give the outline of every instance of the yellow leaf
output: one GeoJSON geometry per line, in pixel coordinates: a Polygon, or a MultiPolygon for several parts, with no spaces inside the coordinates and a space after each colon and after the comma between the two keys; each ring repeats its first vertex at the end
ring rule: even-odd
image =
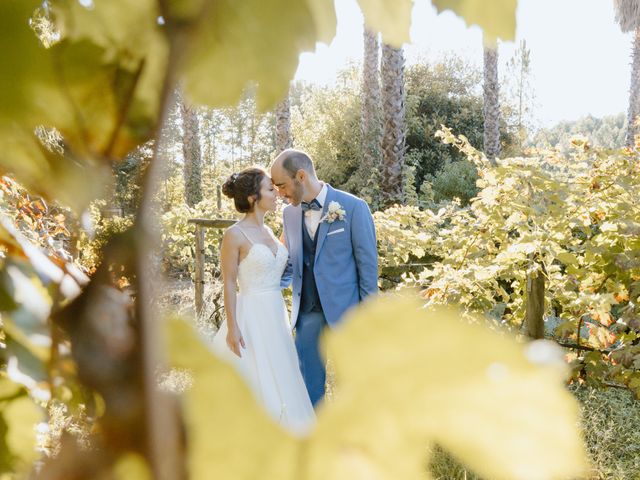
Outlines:
{"type": "Polygon", "coordinates": [[[609,222],[603,222],[600,226],[600,230],[603,232],[614,232],[618,231],[618,227],[615,223],[609,222]]]}
{"type": "Polygon", "coordinates": [[[243,91],[254,82],[258,84],[256,101],[261,110],[271,108],[285,96],[298,64],[298,57],[301,52],[313,50],[317,39],[327,40],[334,33],[335,11],[331,0],[313,0],[293,2],[286,0],[223,0],[214,2],[207,8],[193,36],[184,71],[186,92],[193,102],[216,107],[233,105],[237,103],[243,91]]]}
{"type": "Polygon", "coordinates": [[[333,39],[335,37],[337,20],[333,2],[325,0],[306,0],[309,6],[314,22],[316,26],[317,40],[329,44],[333,39]]]}
{"type": "Polygon", "coordinates": [[[244,479],[269,478],[287,480],[296,478],[293,474],[295,467],[295,440],[274,423],[257,403],[253,395],[231,367],[214,356],[197,336],[196,332],[186,323],[175,320],[170,322],[167,337],[169,344],[169,352],[172,366],[189,370],[193,377],[193,386],[185,394],[185,417],[189,449],[189,469],[191,477],[195,479],[215,478],[240,480],[244,479]]]}
{"type": "Polygon", "coordinates": [[[452,10],[458,15],[462,17],[469,26],[474,25],[480,26],[489,40],[499,38],[506,41],[515,39],[517,0],[433,0],[433,4],[439,12],[446,10],[452,10]]]}
{"type": "Polygon", "coordinates": [[[565,251],[561,251],[556,257],[557,259],[566,265],[576,265],[579,263],[578,259],[576,255],[570,252],[565,251]]]}
{"type": "Polygon", "coordinates": [[[78,2],[49,1],[51,16],[62,35],[61,40],[49,48],[43,46],[28,24],[34,11],[42,2],[9,0],[0,4],[0,49],[10,53],[3,60],[3,71],[12,73],[0,75],[0,148],[5,154],[0,160],[0,171],[11,173],[31,190],[79,208],[101,191],[109,170],[108,160],[121,158],[135,146],[147,140],[154,131],[159,109],[159,93],[166,61],[166,45],[156,23],[157,8],[153,0],[142,0],[133,4],[122,1],[98,2],[91,8],[85,8],[78,2]],[[35,128],[56,129],[61,135],[59,152],[44,147],[34,133],[35,128]]]}
{"type": "Polygon", "coordinates": [[[114,466],[113,472],[115,480],[152,480],[152,475],[143,457],[137,454],[131,453],[120,456],[114,466]]]}
{"type": "Polygon", "coordinates": [[[411,24],[411,18],[413,3],[411,0],[357,0],[364,14],[365,22],[369,29],[375,32],[381,32],[382,40],[386,43],[398,48],[404,43],[410,43],[409,31],[411,24]]]}
{"type": "Polygon", "coordinates": [[[6,442],[8,447],[12,454],[16,456],[19,462],[18,469],[26,469],[38,458],[38,454],[36,450],[36,444],[35,425],[39,422],[43,420],[43,412],[29,397],[25,396],[13,400],[0,406],[0,412],[7,424],[6,442]]]}
{"type": "Polygon", "coordinates": [[[186,323],[171,322],[168,337],[172,366],[191,370],[194,386],[185,393],[185,402],[190,472],[194,478],[209,478],[346,479],[429,478],[426,469],[430,448],[439,443],[480,475],[495,479],[554,479],[580,476],[584,466],[584,454],[577,429],[578,405],[563,387],[563,369],[553,362],[546,343],[524,346],[482,327],[464,324],[452,310],[425,311],[414,301],[382,298],[368,303],[354,311],[341,327],[327,335],[326,344],[336,371],[335,398],[320,409],[316,430],[306,439],[295,439],[280,429],[267,416],[233,369],[215,358],[186,323]]]}
{"type": "Polygon", "coordinates": [[[326,339],[329,355],[336,369],[337,399],[322,411],[317,431],[312,441],[314,463],[308,468],[312,478],[423,478],[427,447],[434,442],[440,444],[483,477],[497,479],[547,479],[577,476],[583,471],[585,456],[577,429],[578,415],[577,403],[563,387],[562,369],[537,363],[549,359],[546,343],[526,347],[482,327],[463,324],[452,310],[424,311],[415,301],[379,299],[355,311],[340,329],[326,339]]]}

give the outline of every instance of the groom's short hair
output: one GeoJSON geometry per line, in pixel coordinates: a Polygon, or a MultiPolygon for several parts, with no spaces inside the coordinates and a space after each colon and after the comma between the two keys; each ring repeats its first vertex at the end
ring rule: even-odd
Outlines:
{"type": "Polygon", "coordinates": [[[308,155],[303,151],[292,149],[287,149],[280,153],[283,158],[282,165],[284,169],[289,175],[291,177],[295,177],[296,173],[301,169],[314,177],[316,177],[315,169],[312,161],[308,155]]]}

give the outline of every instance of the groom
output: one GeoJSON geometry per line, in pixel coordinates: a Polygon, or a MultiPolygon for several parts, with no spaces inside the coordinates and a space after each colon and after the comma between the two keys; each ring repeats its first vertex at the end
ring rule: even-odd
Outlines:
{"type": "Polygon", "coordinates": [[[312,161],[306,153],[291,148],[279,154],[274,161],[271,170],[272,180],[280,196],[285,198],[289,204],[284,210],[284,235],[289,254],[289,264],[283,280],[286,287],[292,279],[293,287],[292,325],[296,330],[295,341],[303,377],[312,402],[315,407],[324,396],[326,375],[324,362],[319,350],[319,337],[325,328],[338,325],[345,311],[377,291],[378,267],[375,227],[368,205],[360,199],[318,180],[312,161]]]}

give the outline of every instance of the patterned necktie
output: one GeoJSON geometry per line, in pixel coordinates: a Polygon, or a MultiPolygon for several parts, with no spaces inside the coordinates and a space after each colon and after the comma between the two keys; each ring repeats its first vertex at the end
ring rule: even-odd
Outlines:
{"type": "Polygon", "coordinates": [[[320,203],[319,203],[317,199],[315,199],[310,202],[301,202],[301,208],[303,212],[306,212],[310,210],[319,211],[323,208],[322,207],[320,203]]]}

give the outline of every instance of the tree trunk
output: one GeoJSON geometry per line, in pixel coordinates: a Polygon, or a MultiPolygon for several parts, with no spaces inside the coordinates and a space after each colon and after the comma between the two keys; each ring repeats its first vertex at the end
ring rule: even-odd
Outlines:
{"type": "Polygon", "coordinates": [[[197,113],[195,109],[189,106],[183,101],[181,105],[183,124],[183,137],[184,175],[185,193],[184,191],[185,202],[192,207],[196,204],[202,201],[202,182],[201,177],[202,163],[199,136],[199,122],[197,113]]]}
{"type": "Polygon", "coordinates": [[[360,177],[367,180],[365,181],[368,192],[373,198],[379,196],[379,173],[382,160],[381,148],[382,142],[381,103],[379,64],[379,48],[378,35],[371,32],[365,26],[364,33],[364,51],[361,92],[361,123],[362,145],[362,160],[360,166],[360,177]]]}
{"type": "Polygon", "coordinates": [[[633,49],[632,58],[633,56],[630,86],[628,113],[628,123],[625,144],[629,147],[633,147],[635,143],[635,137],[640,131],[638,124],[638,117],[640,114],[640,27],[634,31],[633,49]]]}
{"type": "Polygon", "coordinates": [[[484,150],[487,157],[493,164],[496,158],[500,153],[500,116],[499,93],[498,68],[498,55],[497,46],[484,46],[484,103],[483,107],[484,123],[484,150]]]}
{"type": "Polygon", "coordinates": [[[388,206],[403,202],[403,180],[402,176],[405,150],[405,103],[404,80],[404,59],[402,50],[383,43],[381,72],[382,80],[383,132],[382,145],[382,156],[383,160],[381,185],[382,189],[383,203],[388,206]]]}
{"type": "Polygon", "coordinates": [[[275,114],[276,116],[276,154],[278,154],[284,150],[292,147],[292,143],[290,125],[290,107],[289,94],[285,98],[276,108],[275,114]]]}

